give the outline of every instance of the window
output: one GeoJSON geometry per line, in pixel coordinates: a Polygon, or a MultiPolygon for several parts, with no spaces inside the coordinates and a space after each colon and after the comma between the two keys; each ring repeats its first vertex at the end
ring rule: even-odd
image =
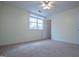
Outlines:
{"type": "Polygon", "coordinates": [[[30,17],[29,24],[30,29],[36,29],[43,30],[43,20],[39,18],[34,17],[30,17]]]}

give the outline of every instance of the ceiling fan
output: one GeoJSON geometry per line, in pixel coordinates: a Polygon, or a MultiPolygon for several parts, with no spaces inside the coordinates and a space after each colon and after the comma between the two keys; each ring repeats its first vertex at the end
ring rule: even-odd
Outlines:
{"type": "Polygon", "coordinates": [[[40,6],[44,9],[51,9],[53,6],[54,2],[52,1],[41,1],[42,5],[40,6]]]}

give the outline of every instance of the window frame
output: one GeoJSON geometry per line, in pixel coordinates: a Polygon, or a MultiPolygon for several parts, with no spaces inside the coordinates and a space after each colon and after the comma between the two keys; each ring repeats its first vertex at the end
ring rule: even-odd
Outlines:
{"type": "Polygon", "coordinates": [[[32,16],[30,16],[29,21],[29,29],[31,30],[44,30],[44,20],[41,18],[36,17],[32,16]],[[30,28],[30,24],[32,23],[36,23],[36,27],[38,28],[34,29],[36,28],[30,28]],[[30,21],[30,18],[34,18],[38,21],[34,22],[30,21]],[[41,24],[43,26],[42,29],[39,28],[38,24],[41,24]],[[38,20],[42,20],[42,23],[39,23],[38,20]]]}

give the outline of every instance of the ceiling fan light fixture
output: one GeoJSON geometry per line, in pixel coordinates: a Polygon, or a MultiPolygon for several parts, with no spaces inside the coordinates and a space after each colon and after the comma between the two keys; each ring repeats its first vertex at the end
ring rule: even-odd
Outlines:
{"type": "Polygon", "coordinates": [[[44,9],[50,9],[50,7],[46,6],[44,7],[42,8],[44,9]]]}
{"type": "Polygon", "coordinates": [[[41,6],[44,7],[45,5],[43,2],[41,6]]]}
{"type": "Polygon", "coordinates": [[[55,2],[51,1],[42,1],[41,3],[43,4],[41,5],[43,9],[52,9],[50,8],[54,5],[51,5],[55,2]]]}

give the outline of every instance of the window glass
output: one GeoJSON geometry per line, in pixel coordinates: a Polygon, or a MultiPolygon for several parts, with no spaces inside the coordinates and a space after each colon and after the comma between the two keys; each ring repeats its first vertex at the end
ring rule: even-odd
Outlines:
{"type": "Polygon", "coordinates": [[[38,23],[43,23],[43,20],[38,19],[38,23]]]}
{"type": "Polygon", "coordinates": [[[37,22],[37,19],[36,19],[32,17],[30,17],[30,22],[37,22]]]}
{"type": "Polygon", "coordinates": [[[36,29],[36,23],[30,23],[30,29],[36,29]]]}
{"type": "Polygon", "coordinates": [[[43,29],[43,24],[41,23],[42,24],[38,24],[38,29],[43,29]]]}
{"type": "Polygon", "coordinates": [[[40,19],[36,17],[31,16],[30,15],[29,24],[30,29],[34,29],[43,30],[43,26],[44,24],[42,19],[40,17],[40,19]]]}

